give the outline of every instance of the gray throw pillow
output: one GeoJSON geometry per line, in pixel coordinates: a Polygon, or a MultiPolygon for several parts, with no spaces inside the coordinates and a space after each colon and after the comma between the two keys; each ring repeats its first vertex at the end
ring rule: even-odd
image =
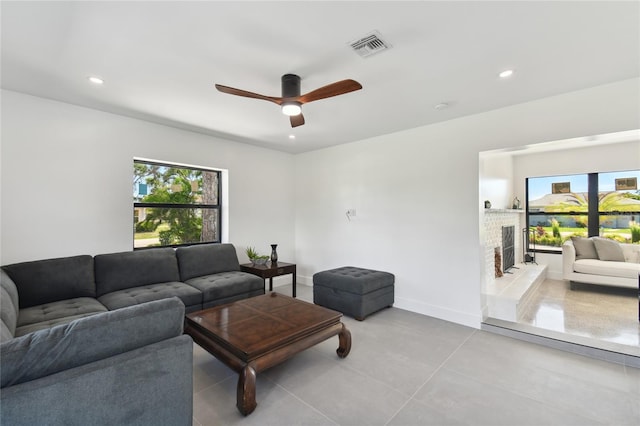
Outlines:
{"type": "Polygon", "coordinates": [[[576,253],[576,260],[587,259],[598,259],[599,257],[594,244],[593,240],[589,238],[575,237],[571,237],[576,253]]]}
{"type": "Polygon", "coordinates": [[[594,244],[600,260],[607,261],[616,261],[625,262],[625,258],[623,253],[622,248],[619,243],[613,240],[608,239],[599,237],[593,237],[594,244]]]}

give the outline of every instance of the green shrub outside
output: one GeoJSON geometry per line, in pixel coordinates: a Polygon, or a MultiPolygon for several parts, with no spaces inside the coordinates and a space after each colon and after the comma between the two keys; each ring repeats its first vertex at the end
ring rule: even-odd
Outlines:
{"type": "Polygon", "coordinates": [[[560,229],[560,225],[558,221],[555,218],[551,220],[552,231],[553,237],[558,239],[561,238],[560,229]]]}
{"type": "Polygon", "coordinates": [[[640,223],[639,223],[635,221],[631,221],[630,224],[631,237],[631,241],[632,243],[636,243],[640,242],[640,223]]]}
{"type": "MultiPolygon", "coordinates": [[[[558,236],[550,235],[545,229],[538,225],[535,229],[535,245],[561,247],[563,243],[570,239],[572,237],[587,237],[586,232],[575,232],[565,236],[560,235],[558,236]]],[[[640,224],[636,224],[636,228],[632,228],[632,239],[616,234],[607,234],[602,237],[622,243],[640,243],[640,224]],[[633,238],[633,232],[637,232],[635,241],[633,238]]]]}
{"type": "Polygon", "coordinates": [[[577,228],[587,228],[587,224],[588,218],[586,217],[580,216],[575,219],[575,223],[577,228]]]}
{"type": "Polygon", "coordinates": [[[158,224],[154,221],[148,221],[147,220],[136,223],[135,227],[135,231],[138,232],[152,232],[156,230],[158,226],[158,224]]]}

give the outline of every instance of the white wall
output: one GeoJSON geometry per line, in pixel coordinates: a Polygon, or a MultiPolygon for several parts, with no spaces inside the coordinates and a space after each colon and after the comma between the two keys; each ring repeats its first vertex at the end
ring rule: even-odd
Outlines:
{"type": "Polygon", "coordinates": [[[486,200],[490,201],[492,208],[503,209],[512,209],[515,195],[513,188],[513,167],[511,155],[505,154],[495,154],[485,155],[481,154],[479,167],[480,181],[480,198],[483,203],[486,200]]]}
{"type": "Polygon", "coordinates": [[[637,170],[640,166],[640,141],[629,141],[631,142],[618,143],[552,151],[513,156],[514,182],[518,183],[519,188],[524,194],[525,181],[526,177],[536,177],[597,172],[609,172],[627,170],[637,170]]]}
{"type": "Polygon", "coordinates": [[[94,110],[8,91],[2,91],[1,170],[1,227],[0,260],[2,264],[78,254],[94,254],[132,250],[132,187],[133,157],[141,157],[229,170],[229,239],[239,252],[240,261],[247,261],[243,248],[250,244],[266,254],[270,253],[269,243],[277,243],[281,260],[294,259],[294,159],[292,155],[223,140],[208,136],[94,110]]]}
{"type": "Polygon", "coordinates": [[[314,272],[344,265],[353,265],[389,271],[396,275],[396,306],[478,328],[482,320],[480,292],[484,271],[479,227],[483,200],[479,200],[479,153],[483,151],[588,135],[640,128],[639,79],[633,79],[462,118],[300,155],[296,159],[296,256],[300,279],[310,283],[314,272]],[[347,208],[356,208],[357,215],[350,223],[345,215],[347,208]]]}

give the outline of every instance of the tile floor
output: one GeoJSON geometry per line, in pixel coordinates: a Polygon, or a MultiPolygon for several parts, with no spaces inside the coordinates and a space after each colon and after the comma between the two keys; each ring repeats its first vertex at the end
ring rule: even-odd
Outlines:
{"type": "Polygon", "coordinates": [[[546,279],[538,288],[528,308],[519,322],[541,328],[594,339],[606,342],[629,346],[636,349],[640,349],[640,323],[638,319],[638,290],[631,288],[620,288],[600,286],[585,284],[575,284],[572,289],[567,281],[546,279]]]}
{"type": "MultiPolygon", "coordinates": [[[[640,369],[590,358],[393,308],[375,314],[360,322],[347,317],[343,320],[352,333],[353,345],[348,357],[340,360],[336,355],[337,337],[332,338],[259,375],[257,381],[257,409],[245,418],[235,408],[237,375],[194,344],[194,426],[239,424],[272,425],[599,425],[640,425],[640,369]]],[[[298,298],[312,301],[311,287],[298,285],[298,298]]],[[[275,289],[290,295],[290,285],[275,289]]]]}

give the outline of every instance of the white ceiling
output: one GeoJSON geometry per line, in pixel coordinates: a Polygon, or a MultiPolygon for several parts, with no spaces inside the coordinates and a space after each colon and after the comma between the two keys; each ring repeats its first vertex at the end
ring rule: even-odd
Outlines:
{"type": "Polygon", "coordinates": [[[594,2],[453,1],[373,2],[356,1],[234,2],[1,2],[2,44],[1,80],[3,88],[152,121],[288,152],[297,153],[358,140],[630,78],[640,76],[640,1],[594,2]],[[363,90],[303,105],[306,125],[293,129],[276,104],[219,93],[213,86],[217,83],[271,96],[280,96],[280,77],[288,72],[302,76],[302,93],[348,77],[362,83],[363,90]],[[393,48],[364,59],[351,50],[348,43],[367,34],[376,29],[393,48]],[[106,81],[101,87],[88,83],[87,76],[98,75],[106,81]],[[496,75],[507,68],[516,70],[511,78],[502,80],[496,75]],[[445,102],[449,107],[438,111],[434,105],[445,102]]]}

